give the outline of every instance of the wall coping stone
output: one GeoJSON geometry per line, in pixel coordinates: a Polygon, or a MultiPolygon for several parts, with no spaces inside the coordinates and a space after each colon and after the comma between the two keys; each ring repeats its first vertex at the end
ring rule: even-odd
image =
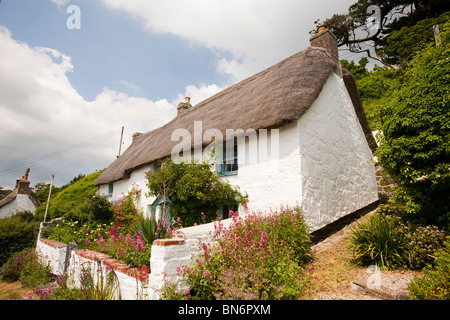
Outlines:
{"type": "Polygon", "coordinates": [[[153,245],[162,246],[168,246],[183,245],[185,244],[185,240],[182,238],[174,238],[170,239],[158,239],[153,242],[153,245]]]}
{"type": "Polygon", "coordinates": [[[41,238],[40,241],[54,248],[63,248],[67,247],[67,244],[62,243],[54,240],[50,240],[41,238]]]}

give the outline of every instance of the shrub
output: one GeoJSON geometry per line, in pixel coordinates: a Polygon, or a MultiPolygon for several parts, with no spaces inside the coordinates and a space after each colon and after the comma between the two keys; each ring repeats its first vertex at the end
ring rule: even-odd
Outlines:
{"type": "Polygon", "coordinates": [[[355,255],[355,260],[364,265],[370,265],[374,264],[385,269],[391,269],[400,267],[404,265],[403,255],[403,251],[405,240],[405,235],[397,231],[397,222],[389,216],[382,214],[374,214],[368,218],[366,222],[361,224],[359,223],[352,229],[351,242],[350,246],[355,255]]]}
{"type": "Polygon", "coordinates": [[[105,236],[110,229],[114,224],[115,222],[105,223],[94,221],[86,221],[85,223],[81,223],[78,221],[67,220],[63,218],[52,221],[54,222],[48,227],[42,229],[41,237],[57,241],[64,243],[68,243],[72,241],[76,242],[79,248],[87,247],[86,245],[95,241],[98,239],[98,234],[105,236]]]}
{"type": "Polygon", "coordinates": [[[136,227],[133,233],[141,235],[147,242],[151,245],[157,237],[158,231],[158,224],[154,218],[150,219],[145,219],[140,222],[136,227]]]}
{"type": "Polygon", "coordinates": [[[429,265],[425,268],[423,277],[416,277],[408,284],[409,294],[409,299],[414,300],[450,300],[450,239],[445,242],[444,248],[442,248],[435,253],[435,268],[429,265]]]}
{"type": "MultiPolygon", "coordinates": [[[[307,227],[299,209],[283,209],[278,213],[271,213],[267,215],[260,213],[254,213],[242,219],[233,214],[233,222],[227,230],[220,224],[216,225],[216,230],[210,243],[200,243],[201,255],[190,264],[179,268],[179,275],[183,276],[192,289],[187,293],[178,293],[176,297],[185,299],[188,294],[193,299],[297,299],[304,293],[308,278],[302,267],[310,259],[310,241],[307,227]]],[[[163,298],[174,298],[175,295],[165,288],[163,298]]]]}
{"type": "Polygon", "coordinates": [[[436,226],[429,225],[427,226],[414,226],[413,224],[406,222],[402,222],[400,219],[399,224],[399,232],[402,232],[405,236],[405,241],[403,251],[403,255],[406,265],[410,269],[422,269],[428,264],[434,263],[432,255],[435,251],[443,246],[444,235],[445,233],[436,226]]]}
{"type": "Polygon", "coordinates": [[[139,234],[130,235],[128,234],[124,236],[122,233],[116,234],[116,229],[112,228],[108,233],[110,237],[105,240],[101,234],[98,235],[98,241],[95,246],[90,248],[96,248],[100,251],[112,256],[123,261],[129,265],[135,267],[139,267],[149,264],[151,252],[151,244],[147,243],[139,234]]]}
{"type": "Polygon", "coordinates": [[[90,221],[106,222],[110,222],[113,217],[113,207],[111,203],[106,196],[94,195],[88,198],[85,202],[83,207],[79,209],[83,213],[85,213],[90,221]]]}
{"type": "Polygon", "coordinates": [[[36,221],[32,213],[26,211],[24,212],[19,212],[13,216],[0,219],[0,265],[3,265],[10,256],[12,254],[34,246],[37,238],[39,222],[36,221]]]}
{"type": "Polygon", "coordinates": [[[20,280],[26,287],[34,287],[40,284],[47,283],[52,280],[51,273],[51,268],[47,265],[41,263],[38,255],[34,249],[29,248],[12,255],[2,267],[0,273],[2,276],[2,280],[12,282],[20,280]]]}
{"type": "Polygon", "coordinates": [[[385,269],[421,269],[428,263],[432,262],[432,258],[431,254],[436,250],[442,247],[445,233],[437,227],[432,225],[426,226],[417,225],[403,219],[399,216],[391,212],[390,209],[383,208],[379,212],[368,218],[366,222],[361,224],[357,224],[352,230],[351,242],[350,246],[355,255],[355,260],[365,266],[372,265],[376,265],[385,269]],[[392,214],[385,214],[390,211],[392,214]]]}
{"type": "MultiPolygon", "coordinates": [[[[217,216],[217,212],[220,204],[233,203],[242,203],[246,200],[246,196],[242,195],[237,188],[219,179],[217,173],[211,170],[211,165],[206,163],[178,163],[168,160],[160,169],[155,172],[147,172],[146,174],[149,191],[148,195],[160,198],[164,203],[170,199],[170,212],[172,216],[181,218],[185,227],[194,225],[196,217],[203,211],[208,222],[213,221],[217,216]]],[[[167,218],[163,216],[163,220],[167,218]]]]}

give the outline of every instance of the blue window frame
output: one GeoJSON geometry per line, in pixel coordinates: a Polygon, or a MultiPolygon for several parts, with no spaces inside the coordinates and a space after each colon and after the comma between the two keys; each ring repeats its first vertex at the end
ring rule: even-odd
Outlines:
{"type": "Polygon", "coordinates": [[[112,196],[113,194],[113,183],[109,183],[108,186],[108,196],[112,196]]]}
{"type": "Polygon", "coordinates": [[[220,174],[224,175],[237,174],[238,170],[238,147],[237,140],[236,136],[233,140],[229,140],[224,143],[223,148],[223,155],[222,162],[220,166],[220,174]]]}

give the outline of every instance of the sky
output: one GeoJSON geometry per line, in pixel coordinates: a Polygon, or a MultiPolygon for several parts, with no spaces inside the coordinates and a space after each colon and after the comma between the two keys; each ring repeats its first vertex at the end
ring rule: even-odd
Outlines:
{"type": "MultiPolygon", "coordinates": [[[[54,174],[55,185],[62,186],[79,174],[88,174],[105,168],[116,159],[120,149],[122,154],[130,144],[133,133],[150,131],[170,121],[176,114],[176,105],[189,95],[193,106],[229,86],[254,74],[308,47],[310,34],[318,18],[322,21],[336,13],[346,13],[353,0],[126,0],[1,0],[0,7],[0,186],[6,189],[13,189],[16,180],[24,175],[26,169],[30,168],[29,180],[33,186],[40,182],[49,182],[54,174]],[[120,147],[122,126],[124,127],[123,142],[120,147]]],[[[352,59],[352,54],[341,50],[341,58],[352,59]]]]}

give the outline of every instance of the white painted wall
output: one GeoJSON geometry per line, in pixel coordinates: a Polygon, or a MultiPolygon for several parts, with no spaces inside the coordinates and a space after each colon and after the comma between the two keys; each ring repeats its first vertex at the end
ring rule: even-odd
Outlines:
{"type": "MultiPolygon", "coordinates": [[[[265,160],[258,159],[257,163],[248,162],[239,164],[239,169],[237,175],[224,176],[223,179],[233,185],[239,186],[241,192],[247,192],[249,199],[248,207],[250,211],[265,211],[276,210],[283,206],[288,206],[293,207],[301,203],[301,180],[299,139],[297,127],[296,123],[292,123],[278,129],[278,134],[272,131],[268,131],[267,144],[269,157],[265,160]],[[278,155],[274,155],[270,154],[272,137],[274,142],[278,140],[278,155]]],[[[249,140],[246,147],[247,148],[246,155],[251,150],[257,150],[265,144],[258,141],[249,140]]],[[[240,158],[242,147],[239,145],[238,154],[240,158]]]]}
{"type": "Polygon", "coordinates": [[[52,246],[43,241],[37,241],[36,251],[40,253],[40,257],[42,262],[51,266],[51,273],[55,275],[60,275],[64,274],[65,263],[67,246],[61,243],[60,245],[56,246],[52,246]]]}
{"type": "Polygon", "coordinates": [[[29,198],[28,195],[22,194],[17,194],[17,197],[11,202],[0,208],[0,218],[4,218],[15,214],[20,211],[27,211],[34,212],[36,208],[33,203],[29,198]]]}
{"type": "MultiPolygon", "coordinates": [[[[139,186],[141,190],[141,196],[139,201],[140,202],[136,204],[143,210],[145,215],[149,214],[148,210],[148,206],[152,204],[155,201],[156,197],[146,197],[147,192],[148,194],[148,189],[146,185],[146,178],[145,173],[152,170],[153,165],[149,165],[141,168],[132,172],[129,179],[114,182],[113,187],[113,193],[109,200],[114,201],[119,201],[132,189],[133,185],[139,186]]],[[[108,195],[108,185],[101,185],[99,188],[99,194],[104,195],[108,195]]]]}
{"type": "Polygon", "coordinates": [[[377,188],[374,164],[372,160],[372,154],[358,120],[350,98],[342,79],[333,73],[326,83],[320,95],[310,108],[298,121],[298,130],[300,138],[300,150],[302,186],[302,209],[307,222],[314,231],[344,216],[368,205],[378,200],[377,188]]]}

